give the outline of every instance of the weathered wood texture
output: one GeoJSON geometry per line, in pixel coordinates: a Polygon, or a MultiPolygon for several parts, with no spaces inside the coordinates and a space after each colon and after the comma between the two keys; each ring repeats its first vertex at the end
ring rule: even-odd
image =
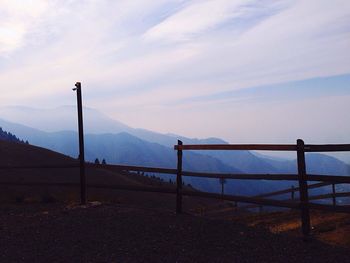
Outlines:
{"type": "Polygon", "coordinates": [[[80,178],[81,204],[85,205],[87,200],[86,185],[85,164],[85,159],[84,142],[83,121],[82,97],[81,85],[80,81],[75,84],[75,89],[77,93],[77,100],[78,122],[79,144],[79,150],[80,172],[80,178]]]}
{"type": "Polygon", "coordinates": [[[300,199],[301,216],[302,226],[302,231],[304,235],[304,236],[308,236],[310,234],[311,228],[310,218],[309,211],[309,207],[307,179],[305,158],[304,145],[304,144],[303,140],[298,139],[297,142],[297,157],[298,171],[298,175],[300,199]]]}

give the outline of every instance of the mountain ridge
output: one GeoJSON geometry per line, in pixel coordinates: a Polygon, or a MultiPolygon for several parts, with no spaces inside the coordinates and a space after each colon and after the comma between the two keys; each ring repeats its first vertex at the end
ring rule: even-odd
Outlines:
{"type": "MultiPolygon", "coordinates": [[[[186,144],[228,144],[223,140],[215,137],[203,139],[189,138],[172,134],[162,134],[142,129],[136,129],[126,126],[128,130],[119,132],[105,132],[89,133],[89,129],[85,129],[85,138],[86,160],[93,161],[97,158],[106,159],[108,163],[149,166],[171,168],[176,168],[176,153],[173,149],[173,145],[177,144],[177,139],[181,140],[186,144]]],[[[249,151],[184,151],[184,169],[196,171],[225,173],[229,172],[248,173],[296,173],[296,165],[295,160],[277,160],[259,155],[249,151]]],[[[78,134],[72,130],[64,130],[53,132],[48,132],[0,119],[1,126],[36,145],[63,153],[76,158],[78,154],[78,134]]],[[[311,155],[311,159],[307,156],[307,170],[315,173],[348,174],[350,169],[346,164],[332,157],[324,155],[311,155]]],[[[217,191],[220,187],[216,181],[209,179],[205,181],[199,178],[187,178],[188,182],[194,185],[198,185],[200,189],[208,191],[217,191]]],[[[90,122],[85,120],[84,124],[89,123],[97,129],[101,120],[97,124],[92,122],[98,114],[91,117],[90,112],[98,112],[92,109],[84,111],[86,117],[90,122]]],[[[229,182],[225,188],[233,192],[240,192],[239,186],[248,189],[236,181],[236,185],[229,182]]],[[[266,182],[266,186],[276,189],[273,184],[266,182]]],[[[291,185],[287,182],[281,182],[280,186],[291,185]]],[[[262,189],[252,187],[254,191],[261,192],[262,189]]],[[[68,107],[70,111],[74,108],[68,107]]]]}

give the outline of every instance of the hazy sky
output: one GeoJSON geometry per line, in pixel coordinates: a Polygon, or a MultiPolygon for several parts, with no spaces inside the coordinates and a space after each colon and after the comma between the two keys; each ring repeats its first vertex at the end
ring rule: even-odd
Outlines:
{"type": "Polygon", "coordinates": [[[34,107],[52,107],[75,104],[75,95],[71,90],[77,80],[82,82],[85,105],[99,110],[131,126],[195,137],[217,136],[232,142],[293,142],[298,138],[303,138],[308,142],[350,142],[350,0],[255,1],[245,0],[184,1],[158,0],[139,1],[69,0],[44,1],[38,0],[0,0],[0,105],[22,105],[34,107]]]}

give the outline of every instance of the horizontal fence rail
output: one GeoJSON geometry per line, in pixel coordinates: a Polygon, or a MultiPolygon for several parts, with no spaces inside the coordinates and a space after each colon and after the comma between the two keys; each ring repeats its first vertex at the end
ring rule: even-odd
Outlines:
{"type": "Polygon", "coordinates": [[[256,180],[289,180],[291,181],[298,180],[297,175],[289,174],[247,174],[241,173],[243,174],[235,173],[230,174],[222,173],[215,173],[199,172],[195,172],[183,171],[182,174],[183,176],[196,177],[214,178],[235,179],[256,180]]]}
{"type": "Polygon", "coordinates": [[[341,176],[325,175],[321,175],[307,174],[307,181],[320,181],[332,183],[350,183],[350,177],[348,176],[341,176]]]}
{"type": "MultiPolygon", "coordinates": [[[[298,146],[291,144],[206,144],[204,145],[196,144],[194,145],[175,145],[174,148],[176,150],[247,150],[268,151],[296,151],[298,146]]],[[[322,145],[306,144],[304,147],[304,152],[333,152],[350,151],[350,144],[330,144],[322,145]]]]}
{"type": "Polygon", "coordinates": [[[174,148],[176,150],[256,150],[277,151],[296,151],[296,145],[284,144],[277,145],[271,144],[217,144],[211,144],[201,145],[198,144],[194,145],[175,145],[174,148]]]}
{"type": "Polygon", "coordinates": [[[350,144],[335,144],[317,145],[313,145],[307,144],[304,149],[306,153],[307,152],[335,152],[350,151],[350,144]]]}
{"type": "MultiPolygon", "coordinates": [[[[290,188],[283,190],[281,190],[273,192],[257,195],[254,197],[268,197],[281,195],[294,192],[297,192],[301,189],[298,187],[292,187],[294,188],[290,188]]],[[[320,188],[321,187],[332,185],[331,183],[315,183],[317,184],[308,185],[308,189],[320,188]]]]}

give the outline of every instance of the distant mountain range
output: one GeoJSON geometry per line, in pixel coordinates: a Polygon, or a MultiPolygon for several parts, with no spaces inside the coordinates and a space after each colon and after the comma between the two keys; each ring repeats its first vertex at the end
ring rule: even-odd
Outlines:
{"type": "MultiPolygon", "coordinates": [[[[186,144],[227,144],[224,140],[216,138],[200,139],[193,139],[171,134],[164,134],[142,129],[135,129],[116,121],[93,109],[84,109],[84,120],[86,159],[93,162],[95,158],[104,159],[109,163],[176,168],[176,153],[173,148],[179,138],[186,144]]],[[[0,127],[14,134],[23,140],[28,140],[32,144],[53,150],[76,158],[78,154],[78,137],[76,131],[76,107],[67,106],[48,110],[39,110],[22,107],[12,107],[0,108],[0,127]]],[[[185,151],[184,156],[184,169],[194,171],[215,172],[266,173],[296,173],[296,160],[284,160],[267,157],[248,151],[185,151]]],[[[307,162],[307,171],[310,173],[348,175],[350,170],[348,165],[333,157],[321,154],[309,154],[306,156],[307,162]]],[[[291,185],[291,182],[244,181],[234,180],[229,180],[225,187],[228,192],[240,194],[255,194],[278,189],[291,185]]],[[[220,187],[217,179],[187,178],[187,182],[200,189],[208,191],[219,191],[220,187]]]]}

